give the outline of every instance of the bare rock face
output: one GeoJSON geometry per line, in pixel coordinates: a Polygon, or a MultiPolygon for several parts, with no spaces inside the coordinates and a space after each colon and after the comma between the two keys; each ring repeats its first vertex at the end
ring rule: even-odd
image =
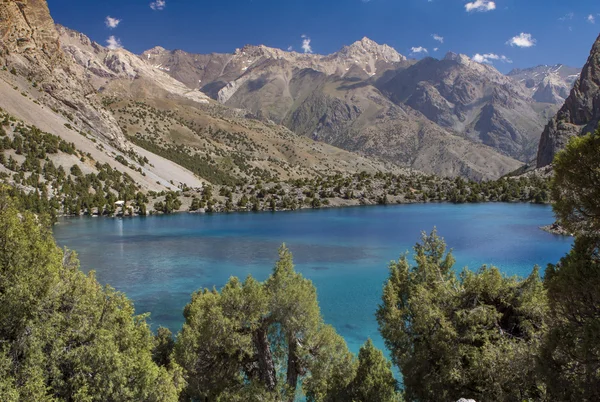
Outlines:
{"type": "Polygon", "coordinates": [[[418,84],[415,90],[407,101],[406,104],[416,110],[420,111],[430,120],[443,127],[451,127],[454,123],[454,108],[452,103],[448,101],[443,97],[435,86],[427,82],[423,81],[418,84]]]}
{"type": "MultiPolygon", "coordinates": [[[[428,59],[421,63],[406,58],[387,45],[381,45],[365,37],[329,55],[304,54],[261,46],[246,46],[230,54],[196,55],[179,51],[167,51],[162,48],[154,48],[141,54],[142,59],[192,87],[197,87],[224,105],[245,110],[266,120],[282,124],[298,134],[348,150],[383,159],[402,166],[414,167],[427,172],[450,176],[462,175],[476,180],[496,178],[521,164],[510,155],[523,153],[522,149],[511,144],[498,146],[503,155],[497,153],[480,139],[462,138],[452,131],[457,126],[464,130],[470,122],[470,116],[478,114],[462,106],[473,104],[486,97],[499,103],[510,104],[509,96],[494,96],[493,86],[519,87],[512,80],[488,66],[477,63],[465,56],[455,55],[442,63],[457,68],[446,74],[436,75],[437,67],[428,68],[428,59]],[[481,86],[482,76],[492,84],[481,86]],[[411,88],[405,93],[401,91],[403,87],[411,88]],[[424,68],[411,69],[417,64],[424,68]],[[462,70],[470,73],[461,77],[462,70]],[[401,74],[409,69],[409,75],[401,74]]],[[[531,142],[537,144],[543,123],[533,130],[538,137],[531,142]]],[[[509,134],[509,138],[521,140],[524,136],[509,134]]],[[[494,139],[488,142],[494,146],[501,142],[494,139]]],[[[506,120],[500,105],[496,110],[506,120]]],[[[499,129],[494,135],[502,136],[499,129]]]]}
{"type": "Polygon", "coordinates": [[[438,125],[474,142],[485,144],[508,156],[526,162],[534,159],[539,137],[547,118],[531,96],[533,92],[528,90],[516,80],[501,73],[492,66],[476,62],[465,55],[449,53],[441,60],[426,58],[406,68],[401,68],[389,73],[377,81],[376,86],[394,102],[399,105],[405,104],[422,113],[430,120],[438,125]]]}
{"type": "Polygon", "coordinates": [[[124,49],[110,49],[102,46],[92,41],[85,35],[61,26],[57,26],[62,50],[75,63],[86,72],[86,77],[96,90],[104,90],[109,85],[117,86],[121,89],[133,86],[133,83],[142,87],[138,89],[148,96],[177,96],[200,103],[205,104],[209,102],[207,96],[197,89],[192,89],[167,74],[161,66],[152,65],[138,56],[124,49]]]}
{"type": "Polygon", "coordinates": [[[37,83],[48,96],[41,98],[46,104],[70,117],[75,125],[109,141],[120,147],[125,147],[125,139],[117,123],[109,113],[103,112],[101,105],[93,100],[94,89],[85,79],[84,71],[69,60],[61,50],[59,36],[45,0],[2,0],[0,4],[0,64],[15,70],[17,74],[37,83]]]}
{"type": "Polygon", "coordinates": [[[531,68],[523,69],[514,69],[508,73],[509,77],[523,85],[527,94],[531,96],[536,102],[562,105],[567,97],[574,84],[580,75],[581,69],[560,64],[551,66],[542,65],[531,68]]]}
{"type": "Polygon", "coordinates": [[[537,159],[537,167],[543,167],[551,164],[556,153],[565,147],[571,137],[588,133],[594,131],[600,122],[600,36],[592,47],[592,51],[573,89],[562,107],[556,115],[547,125],[540,140],[537,159]]]}

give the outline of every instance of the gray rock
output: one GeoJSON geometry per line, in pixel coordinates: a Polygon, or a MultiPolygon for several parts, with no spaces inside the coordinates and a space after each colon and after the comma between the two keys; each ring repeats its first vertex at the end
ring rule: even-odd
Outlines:
{"type": "Polygon", "coordinates": [[[571,137],[588,133],[594,131],[600,121],[600,35],[592,48],[590,55],[584,67],[580,76],[566,101],[555,117],[548,123],[541,137],[538,151],[537,162],[537,167],[543,167],[551,164],[556,153],[565,147],[571,137]]]}

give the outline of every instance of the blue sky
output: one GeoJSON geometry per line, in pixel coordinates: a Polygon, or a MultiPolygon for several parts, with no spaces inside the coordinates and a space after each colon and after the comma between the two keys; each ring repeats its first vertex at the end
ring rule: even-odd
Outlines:
{"type": "Polygon", "coordinates": [[[492,63],[501,71],[538,65],[561,63],[579,67],[584,64],[593,43],[600,31],[600,2],[595,0],[331,0],[103,0],[48,0],[51,13],[56,22],[84,33],[105,46],[112,35],[114,45],[120,44],[129,50],[138,53],[157,45],[170,49],[180,49],[196,53],[230,52],[246,44],[260,44],[285,49],[291,46],[297,51],[302,51],[303,35],[310,39],[310,48],[314,53],[327,54],[366,36],[380,43],[386,43],[408,57],[420,58],[426,55],[441,58],[448,51],[467,54],[492,63]],[[107,26],[107,16],[121,21],[112,21],[113,28],[107,26]],[[434,33],[443,38],[443,43],[433,38],[434,33]]]}

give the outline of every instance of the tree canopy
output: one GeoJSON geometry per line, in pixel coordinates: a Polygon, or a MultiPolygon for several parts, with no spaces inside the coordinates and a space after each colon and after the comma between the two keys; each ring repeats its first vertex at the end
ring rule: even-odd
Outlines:
{"type": "Polygon", "coordinates": [[[83,401],[177,401],[179,390],[183,383],[180,371],[175,365],[170,368],[160,367],[152,361],[154,338],[143,316],[136,316],[131,302],[122,294],[109,287],[100,286],[93,274],[84,275],[73,252],[59,250],[54,241],[51,232],[43,219],[31,213],[18,211],[6,194],[0,194],[0,393],[3,401],[49,401],[60,400],[83,401]]]}
{"type": "Polygon", "coordinates": [[[361,350],[358,361],[348,350],[345,342],[332,327],[324,323],[319,309],[315,287],[312,283],[294,270],[292,255],[283,245],[279,252],[279,259],[267,280],[261,283],[250,277],[243,282],[233,276],[220,292],[206,289],[196,292],[184,312],[185,322],[175,344],[175,357],[186,371],[188,385],[184,393],[187,398],[230,401],[237,400],[295,400],[299,393],[304,393],[308,401],[370,401],[374,395],[382,402],[397,401],[396,385],[389,362],[369,341],[361,350]]]}
{"type": "Polygon", "coordinates": [[[324,324],[319,308],[314,285],[294,270],[291,253],[283,246],[272,274],[263,284],[249,276],[244,282],[232,277],[221,292],[206,289],[195,293],[184,311],[185,321],[175,348],[177,360],[186,369],[188,384],[185,392],[188,397],[216,399],[235,390],[245,393],[252,389],[255,394],[257,389],[273,398],[294,399],[300,379],[309,398],[321,400],[335,388],[345,386],[353,377],[355,365],[343,339],[329,326],[324,324]]]}
{"type": "Polygon", "coordinates": [[[549,397],[554,400],[600,401],[600,347],[598,343],[600,336],[600,127],[595,133],[572,138],[564,151],[559,152],[554,161],[555,177],[552,183],[552,193],[556,200],[554,208],[560,223],[576,235],[575,243],[570,253],[557,264],[548,266],[545,280],[550,308],[551,325],[545,340],[539,362],[547,384],[549,397]]]}
{"type": "Polygon", "coordinates": [[[545,326],[546,302],[544,290],[536,268],[526,280],[504,277],[497,268],[484,266],[476,272],[464,270],[458,279],[453,270],[454,259],[451,252],[446,253],[446,245],[434,230],[430,235],[423,234],[421,242],[415,246],[415,266],[411,266],[407,255],[390,264],[390,276],[384,287],[382,302],[377,313],[380,331],[392,355],[392,360],[401,369],[407,400],[424,401],[457,400],[463,396],[477,400],[513,401],[539,398],[543,396],[543,386],[535,368],[535,358],[545,326]]]}
{"type": "Polygon", "coordinates": [[[554,177],[551,187],[552,196],[554,200],[554,210],[561,224],[571,232],[592,235],[600,236],[600,127],[595,132],[579,137],[573,137],[569,142],[566,149],[557,154],[554,161],[554,177]]]}

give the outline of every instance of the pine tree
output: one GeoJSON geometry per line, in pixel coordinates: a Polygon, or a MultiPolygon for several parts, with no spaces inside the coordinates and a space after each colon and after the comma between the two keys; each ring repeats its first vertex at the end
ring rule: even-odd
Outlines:
{"type": "Polygon", "coordinates": [[[109,287],[102,287],[92,274],[86,276],[79,268],[79,264],[73,253],[63,251],[56,246],[46,219],[16,209],[12,200],[1,193],[0,198],[0,392],[3,401],[81,400],[89,401],[134,400],[177,401],[182,379],[178,367],[165,368],[157,366],[152,360],[153,336],[143,316],[135,316],[132,303],[122,294],[109,287]]]}
{"type": "Polygon", "coordinates": [[[281,247],[279,258],[271,275],[263,284],[249,277],[243,282],[236,278],[231,278],[221,292],[206,289],[195,293],[184,311],[185,322],[175,347],[176,360],[186,370],[188,385],[185,392],[186,396],[193,399],[203,398],[216,399],[229,395],[244,395],[257,390],[273,399],[294,401],[300,382],[310,400],[321,401],[327,395],[346,387],[353,377],[355,367],[344,341],[331,327],[323,323],[316,297],[316,289],[312,283],[294,270],[292,256],[287,248],[281,247]]]}
{"type": "Polygon", "coordinates": [[[357,402],[367,402],[371,401],[390,402],[396,402],[401,401],[401,395],[396,391],[397,383],[393,376],[390,362],[385,357],[381,351],[375,348],[370,338],[360,349],[358,358],[359,362],[356,375],[350,386],[350,396],[352,401],[357,402]]]}
{"type": "Polygon", "coordinates": [[[455,400],[465,397],[481,400],[510,401],[542,398],[543,388],[535,366],[535,360],[545,325],[547,300],[536,268],[526,280],[504,277],[497,268],[483,267],[476,272],[464,270],[458,279],[453,270],[454,259],[451,253],[447,253],[444,241],[434,232],[429,235],[424,234],[421,242],[414,247],[416,266],[412,268],[406,255],[390,265],[390,276],[384,287],[382,302],[377,314],[380,331],[392,355],[392,360],[402,371],[406,399],[424,401],[455,400]]]}
{"type": "Polygon", "coordinates": [[[550,305],[551,327],[544,343],[539,363],[547,384],[549,397],[553,400],[593,401],[600,400],[600,347],[598,343],[600,336],[600,127],[595,133],[572,138],[565,150],[558,153],[554,160],[555,173],[551,190],[555,201],[554,208],[560,224],[576,235],[575,243],[570,253],[557,264],[548,266],[545,279],[550,305]]]}

